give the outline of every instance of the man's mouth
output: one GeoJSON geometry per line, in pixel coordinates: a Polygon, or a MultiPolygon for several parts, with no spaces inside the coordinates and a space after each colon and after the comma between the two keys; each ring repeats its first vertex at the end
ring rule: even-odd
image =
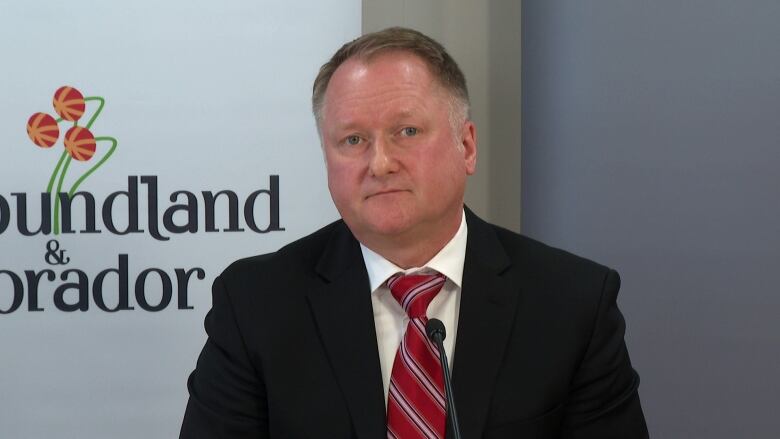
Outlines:
{"type": "Polygon", "coordinates": [[[366,199],[371,198],[376,196],[385,195],[396,193],[404,192],[404,190],[398,189],[385,189],[387,190],[383,190],[375,192],[367,196],[366,199]]]}

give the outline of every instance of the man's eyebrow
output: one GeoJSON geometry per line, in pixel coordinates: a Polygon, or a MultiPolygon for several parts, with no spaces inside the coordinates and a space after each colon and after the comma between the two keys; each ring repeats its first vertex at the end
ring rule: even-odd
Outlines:
{"type": "Polygon", "coordinates": [[[354,119],[350,119],[345,121],[340,121],[333,124],[333,129],[340,131],[346,131],[356,129],[360,124],[354,119]]]}
{"type": "MultiPolygon", "coordinates": [[[[401,119],[410,118],[425,114],[424,109],[412,109],[402,109],[388,113],[386,117],[393,119],[401,119]]],[[[347,130],[356,128],[360,126],[359,118],[354,118],[353,118],[336,121],[333,125],[336,129],[343,130],[347,130]]]]}
{"type": "Polygon", "coordinates": [[[394,114],[395,117],[400,118],[411,117],[420,112],[409,109],[405,109],[400,111],[399,111],[394,114]]]}

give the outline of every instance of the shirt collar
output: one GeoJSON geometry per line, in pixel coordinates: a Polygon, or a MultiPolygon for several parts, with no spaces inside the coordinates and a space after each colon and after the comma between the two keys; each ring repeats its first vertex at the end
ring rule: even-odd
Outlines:
{"type": "Polygon", "coordinates": [[[457,232],[451,239],[433,258],[421,267],[415,267],[404,270],[362,244],[360,246],[370,282],[371,292],[376,291],[391,276],[399,272],[408,273],[419,271],[435,271],[445,275],[452,282],[461,287],[467,239],[467,226],[464,212],[457,232]]]}

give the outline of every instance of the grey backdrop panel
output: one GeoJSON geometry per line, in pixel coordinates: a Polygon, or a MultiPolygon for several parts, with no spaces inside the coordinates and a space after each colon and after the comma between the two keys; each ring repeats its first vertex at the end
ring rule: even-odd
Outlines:
{"type": "Polygon", "coordinates": [[[780,1],[573,1],[527,0],[523,2],[523,160],[522,164],[523,232],[619,269],[624,281],[619,303],[628,319],[627,339],[633,362],[642,377],[640,393],[653,438],[777,438],[780,430],[780,217],[780,1]]]}

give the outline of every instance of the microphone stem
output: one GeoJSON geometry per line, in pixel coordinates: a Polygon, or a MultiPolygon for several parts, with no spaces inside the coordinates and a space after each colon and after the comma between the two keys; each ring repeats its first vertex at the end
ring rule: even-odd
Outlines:
{"type": "Polygon", "coordinates": [[[446,355],[443,344],[443,341],[440,335],[434,337],[440,356],[440,360],[444,375],[445,392],[446,396],[447,408],[448,417],[453,434],[453,439],[461,439],[458,420],[454,400],[449,368],[446,355]]]}

